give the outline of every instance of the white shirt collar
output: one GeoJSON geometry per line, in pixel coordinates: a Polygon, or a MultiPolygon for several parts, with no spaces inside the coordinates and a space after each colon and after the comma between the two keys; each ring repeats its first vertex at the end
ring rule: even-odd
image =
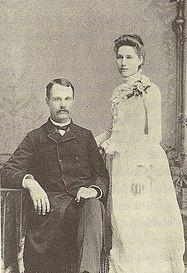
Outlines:
{"type": "Polygon", "coordinates": [[[71,123],[71,119],[68,121],[64,123],[59,123],[52,120],[50,116],[50,120],[54,125],[59,126],[65,126],[70,124],[71,123]]]}

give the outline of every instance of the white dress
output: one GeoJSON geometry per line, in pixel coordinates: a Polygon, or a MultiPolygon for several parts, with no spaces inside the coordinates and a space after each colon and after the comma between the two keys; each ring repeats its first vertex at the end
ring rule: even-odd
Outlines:
{"type": "Polygon", "coordinates": [[[113,124],[110,138],[102,143],[107,153],[113,154],[112,177],[112,187],[113,209],[112,221],[113,227],[113,246],[111,252],[110,273],[184,273],[183,257],[184,249],[184,243],[183,226],[167,159],[165,152],[160,146],[161,136],[161,99],[160,92],[157,86],[149,81],[150,80],[139,72],[114,90],[111,101],[112,105],[113,124]],[[145,189],[139,194],[132,193],[132,185],[136,180],[136,172],[139,165],[145,166],[147,170],[146,177],[142,177],[145,182],[145,189]],[[135,90],[134,96],[131,96],[133,90],[135,90]],[[130,94],[129,98],[126,97],[130,94]]]}

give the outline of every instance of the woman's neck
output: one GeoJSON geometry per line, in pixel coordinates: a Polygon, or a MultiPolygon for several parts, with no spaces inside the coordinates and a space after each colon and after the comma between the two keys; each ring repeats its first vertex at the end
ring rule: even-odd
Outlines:
{"type": "Polygon", "coordinates": [[[128,77],[123,77],[123,83],[127,84],[132,83],[133,83],[139,79],[140,79],[142,71],[140,68],[136,73],[128,77]]]}

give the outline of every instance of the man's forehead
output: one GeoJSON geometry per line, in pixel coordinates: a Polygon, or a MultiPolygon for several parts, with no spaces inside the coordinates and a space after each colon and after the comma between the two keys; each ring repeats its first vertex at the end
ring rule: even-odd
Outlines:
{"type": "Polygon", "coordinates": [[[71,87],[72,86],[66,86],[60,85],[56,83],[55,83],[52,88],[51,91],[51,95],[54,96],[60,95],[63,96],[73,96],[73,91],[71,87]]]}

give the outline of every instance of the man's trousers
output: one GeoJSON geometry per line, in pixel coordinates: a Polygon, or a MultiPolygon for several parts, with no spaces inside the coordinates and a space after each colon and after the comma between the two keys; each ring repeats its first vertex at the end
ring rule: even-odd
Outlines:
{"type": "Polygon", "coordinates": [[[100,201],[95,198],[83,199],[78,204],[71,196],[58,193],[50,193],[49,197],[51,208],[50,212],[45,215],[39,215],[32,210],[29,217],[24,252],[24,259],[25,273],[63,273],[64,264],[72,263],[72,259],[77,268],[77,272],[81,273],[85,271],[92,273],[99,273],[101,253],[103,247],[104,231],[104,206],[100,201]]]}

